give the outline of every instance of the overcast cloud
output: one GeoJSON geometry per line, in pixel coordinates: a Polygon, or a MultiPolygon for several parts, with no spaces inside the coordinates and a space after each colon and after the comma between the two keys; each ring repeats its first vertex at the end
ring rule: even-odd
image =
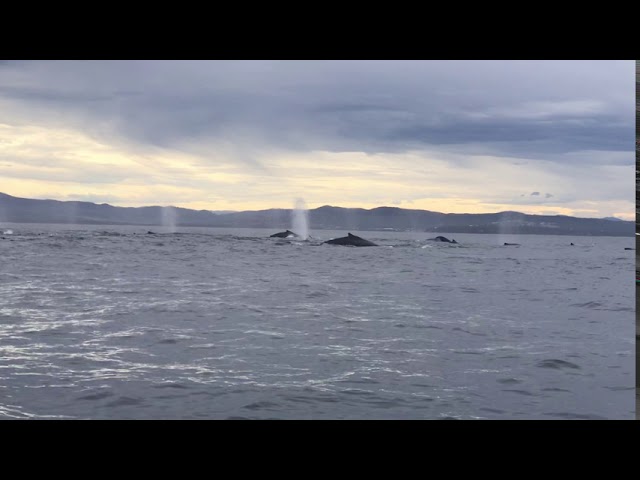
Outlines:
{"type": "Polygon", "coordinates": [[[444,211],[497,211],[511,208],[532,213],[552,211],[581,216],[635,216],[632,167],[635,162],[634,61],[54,61],[25,61],[0,63],[0,191],[19,196],[101,200],[118,205],[168,204],[216,210],[291,207],[294,198],[303,196],[311,208],[326,204],[369,208],[384,204],[444,211]]]}

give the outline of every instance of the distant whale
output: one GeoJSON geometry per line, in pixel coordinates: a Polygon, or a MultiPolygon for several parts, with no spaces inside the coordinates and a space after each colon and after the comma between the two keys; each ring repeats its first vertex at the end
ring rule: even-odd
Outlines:
{"type": "Polygon", "coordinates": [[[323,243],[335,245],[354,246],[360,247],[371,246],[377,246],[377,244],[354,235],[348,232],[348,236],[329,240],[323,243]]]}
{"type": "Polygon", "coordinates": [[[634,248],[626,247],[625,246],[624,250],[636,250],[634,248]]]}
{"type": "Polygon", "coordinates": [[[435,241],[449,243],[457,244],[459,242],[456,242],[454,238],[450,240],[443,236],[437,236],[437,237],[429,239],[427,240],[431,241],[435,241]]]}
{"type": "Polygon", "coordinates": [[[269,237],[273,238],[280,238],[299,237],[299,235],[289,230],[284,231],[286,232],[281,232],[274,234],[269,237]]]}
{"type": "Polygon", "coordinates": [[[521,244],[513,243],[506,243],[505,241],[504,246],[518,246],[521,244]]]}

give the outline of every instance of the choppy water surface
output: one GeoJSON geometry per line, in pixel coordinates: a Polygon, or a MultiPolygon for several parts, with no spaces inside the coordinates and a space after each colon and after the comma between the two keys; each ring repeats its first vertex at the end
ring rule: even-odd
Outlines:
{"type": "Polygon", "coordinates": [[[354,248],[318,244],[347,232],[314,231],[310,243],[268,238],[275,230],[177,228],[179,232],[148,234],[149,227],[29,225],[2,225],[0,239],[0,418],[145,419],[225,419],[232,418],[267,419],[635,419],[634,253],[632,238],[544,236],[452,235],[461,245],[432,244],[427,233],[354,232],[383,246],[354,248]],[[521,243],[518,247],[501,246],[505,241],[521,243]]]}

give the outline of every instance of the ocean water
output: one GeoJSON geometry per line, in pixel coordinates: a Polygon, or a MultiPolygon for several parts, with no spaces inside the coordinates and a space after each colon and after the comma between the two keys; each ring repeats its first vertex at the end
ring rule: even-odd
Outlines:
{"type": "Polygon", "coordinates": [[[0,419],[635,419],[635,261],[634,238],[452,234],[460,245],[438,244],[425,240],[436,234],[352,231],[382,246],[359,248],[324,245],[319,242],[348,232],[312,231],[309,243],[267,237],[280,230],[176,228],[174,234],[159,227],[38,225],[0,224],[0,419]],[[520,246],[503,247],[503,242],[517,242],[520,246]]]}

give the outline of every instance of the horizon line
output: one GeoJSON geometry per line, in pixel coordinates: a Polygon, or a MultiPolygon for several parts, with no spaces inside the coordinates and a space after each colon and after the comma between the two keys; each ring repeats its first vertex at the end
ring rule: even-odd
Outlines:
{"type": "MultiPolygon", "coordinates": [[[[415,209],[383,205],[371,208],[357,207],[343,207],[326,204],[321,206],[313,208],[307,208],[307,211],[323,208],[335,208],[347,210],[359,210],[370,211],[384,208],[411,211],[435,213],[445,215],[492,215],[504,213],[514,213],[523,215],[538,216],[544,216],[591,219],[604,220],[612,218],[618,221],[638,223],[631,220],[625,220],[614,216],[602,217],[579,217],[570,215],[556,214],[536,214],[526,213],[514,210],[507,210],[485,213],[449,213],[423,209],[415,209]]],[[[181,207],[173,205],[145,205],[134,207],[113,205],[105,202],[99,203],[83,200],[61,200],[50,198],[37,198],[19,197],[2,192],[0,192],[0,196],[4,195],[9,197],[26,200],[45,201],[54,201],[64,203],[83,203],[108,206],[114,208],[170,208],[187,210],[197,212],[209,212],[221,215],[250,212],[260,212],[272,210],[281,210],[294,211],[296,208],[283,208],[275,207],[256,210],[228,210],[196,209],[181,207]]]]}

